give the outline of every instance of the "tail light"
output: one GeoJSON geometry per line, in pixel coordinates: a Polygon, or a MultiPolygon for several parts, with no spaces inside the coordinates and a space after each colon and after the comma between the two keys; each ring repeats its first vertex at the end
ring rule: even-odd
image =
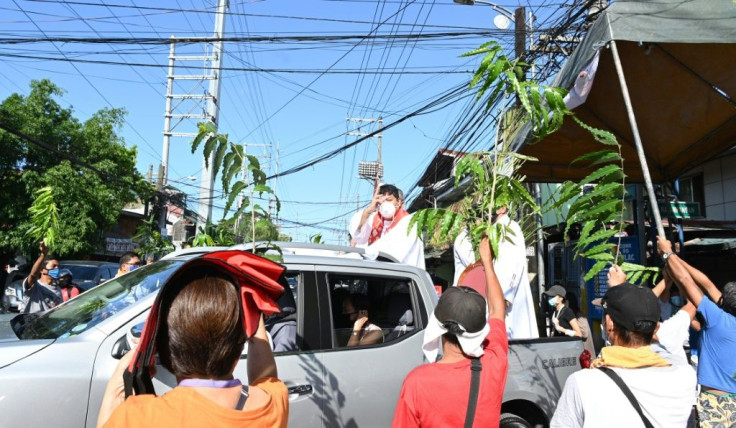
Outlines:
{"type": "Polygon", "coordinates": [[[592,356],[588,350],[583,350],[579,357],[579,362],[582,369],[590,368],[592,361],[592,356]]]}

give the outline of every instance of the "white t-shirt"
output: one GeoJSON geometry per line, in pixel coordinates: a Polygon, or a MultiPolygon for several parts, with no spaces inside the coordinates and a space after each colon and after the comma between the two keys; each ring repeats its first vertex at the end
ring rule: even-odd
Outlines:
{"type": "MultiPolygon", "coordinates": [[[[579,427],[602,428],[636,428],[644,426],[641,418],[618,386],[602,370],[592,369],[584,369],[573,374],[567,380],[550,425],[553,428],[574,428],[579,427]]],[[[636,398],[644,414],[654,426],[664,428],[685,427],[695,401],[696,375],[690,367],[681,365],[673,365],[665,367],[649,367],[633,369],[611,368],[620,376],[636,398]]]]}
{"type": "Polygon", "coordinates": [[[380,251],[390,255],[395,258],[401,263],[418,267],[424,270],[425,264],[424,246],[422,239],[418,236],[415,223],[410,232],[408,229],[411,218],[411,215],[404,216],[397,224],[387,231],[386,230],[390,223],[384,224],[383,234],[380,238],[370,245],[368,243],[373,225],[373,221],[376,213],[372,213],[360,229],[357,224],[353,226],[351,220],[351,234],[357,247],[366,248],[366,256],[375,259],[380,251]]]}
{"type": "Polygon", "coordinates": [[[677,364],[688,365],[687,358],[683,347],[689,338],[690,316],[686,311],[680,310],[665,321],[661,323],[656,334],[659,342],[653,342],[651,346],[653,350],[659,354],[671,364],[677,364]]]}
{"type": "MultiPolygon", "coordinates": [[[[509,226],[515,235],[507,237],[512,241],[506,240],[499,242],[499,253],[494,260],[494,269],[504,294],[504,299],[511,303],[506,312],[506,326],[508,338],[513,339],[539,338],[532,294],[528,276],[526,250],[523,232],[517,222],[511,220],[508,215],[498,217],[498,222],[509,226]]],[[[460,275],[467,265],[472,264],[476,260],[472,245],[465,232],[461,232],[454,244],[455,274],[454,285],[457,285],[460,275]]]]}

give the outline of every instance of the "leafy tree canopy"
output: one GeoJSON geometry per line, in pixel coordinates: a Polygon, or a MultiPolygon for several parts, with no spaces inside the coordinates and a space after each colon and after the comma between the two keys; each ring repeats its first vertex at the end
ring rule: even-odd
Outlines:
{"type": "Polygon", "coordinates": [[[0,123],[49,146],[95,168],[103,174],[90,170],[55,153],[6,131],[0,130],[0,188],[4,203],[0,205],[0,252],[29,252],[39,244],[32,242],[27,233],[33,226],[29,210],[37,190],[50,186],[54,202],[58,209],[58,232],[52,252],[62,257],[89,254],[101,244],[101,232],[115,224],[124,205],[141,197],[148,197],[152,189],[135,167],[137,152],[135,147],[126,147],[123,138],[116,134],[124,120],[125,109],[101,109],[84,122],[74,117],[72,108],[61,107],[55,99],[63,91],[49,80],[31,81],[31,92],[26,96],[14,93],[0,103],[0,123]]]}

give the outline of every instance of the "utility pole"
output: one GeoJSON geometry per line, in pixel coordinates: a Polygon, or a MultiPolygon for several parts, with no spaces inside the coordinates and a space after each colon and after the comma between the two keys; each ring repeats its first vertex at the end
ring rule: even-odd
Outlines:
{"type": "MultiPolygon", "coordinates": [[[[268,210],[271,221],[275,224],[278,217],[278,212],[276,209],[276,200],[278,181],[279,164],[280,148],[280,143],[277,142],[277,147],[276,147],[274,164],[275,166],[275,173],[274,173],[277,177],[274,179],[272,188],[273,192],[273,195],[269,196],[268,206],[268,210]]],[[[269,170],[271,165],[270,161],[272,160],[269,155],[269,170]]]]}
{"type": "Polygon", "coordinates": [[[381,179],[383,176],[382,151],[382,136],[383,120],[381,116],[377,119],[371,118],[351,118],[349,117],[345,119],[350,123],[354,123],[353,122],[361,124],[351,131],[347,131],[346,135],[362,137],[371,134],[371,132],[360,131],[367,124],[377,123],[378,127],[378,133],[374,135],[377,139],[377,160],[373,162],[365,161],[361,161],[358,166],[358,177],[375,181],[381,179]]]}
{"type": "Polygon", "coordinates": [[[163,164],[159,164],[159,171],[157,179],[157,194],[159,209],[159,222],[158,222],[160,233],[165,236],[167,235],[166,230],[166,222],[168,214],[164,189],[164,168],[163,164]]]}
{"type": "MultiPolygon", "coordinates": [[[[220,89],[223,54],[223,41],[225,25],[225,18],[229,5],[229,0],[219,0],[215,20],[214,42],[212,44],[212,55],[214,58],[211,63],[210,73],[213,77],[210,81],[208,93],[207,106],[207,117],[214,124],[216,130],[218,125],[219,113],[220,89]]],[[[214,193],[214,165],[212,165],[214,158],[214,153],[210,156],[209,165],[203,159],[203,164],[200,189],[199,217],[204,219],[205,222],[210,222],[212,215],[212,209],[214,193]]]]}
{"type": "MultiPolygon", "coordinates": [[[[249,193],[251,208],[251,242],[255,242],[255,212],[252,208],[254,204],[253,196],[254,198],[253,186],[251,186],[250,180],[247,167],[247,159],[248,147],[262,147],[264,150],[264,154],[259,157],[262,171],[267,174],[270,168],[270,158],[269,151],[272,146],[270,143],[260,143],[262,144],[243,142],[243,148],[244,156],[241,168],[242,179],[245,184],[245,188],[241,191],[240,200],[240,205],[242,205],[245,199],[245,189],[250,189],[249,193]]],[[[243,220],[243,215],[242,214],[236,219],[235,230],[239,230],[243,220]]],[[[269,205],[271,201],[269,198],[269,205]]]]}

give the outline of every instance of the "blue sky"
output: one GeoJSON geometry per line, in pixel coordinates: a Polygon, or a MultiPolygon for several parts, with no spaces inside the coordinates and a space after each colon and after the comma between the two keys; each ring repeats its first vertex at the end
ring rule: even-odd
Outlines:
{"type": "MultiPolygon", "coordinates": [[[[422,40],[408,39],[305,41],[301,42],[261,41],[226,44],[220,108],[220,131],[229,134],[232,141],[251,144],[247,152],[261,156],[273,172],[290,169],[352,141],[357,137],[345,135],[350,125],[346,117],[383,118],[385,126],[469,79],[478,59],[459,58],[460,54],[478,46],[490,37],[464,36],[422,40]],[[365,70],[386,72],[406,74],[366,74],[365,70]],[[272,69],[268,72],[226,69],[272,69]]],[[[0,99],[14,92],[27,93],[30,79],[48,78],[67,91],[59,102],[72,108],[82,121],[99,108],[122,107],[128,111],[127,120],[120,132],[128,145],[138,146],[138,168],[143,174],[161,162],[166,84],[168,45],[39,42],[30,44],[0,44],[0,99]],[[102,61],[115,64],[71,62],[65,60],[102,61]]],[[[248,2],[232,0],[225,26],[226,37],[425,34],[493,30],[491,35],[509,49],[513,46],[513,28],[497,31],[491,22],[497,13],[489,6],[460,6],[449,0],[362,0],[342,1],[320,0],[287,1],[271,0],[248,2]]],[[[213,26],[215,0],[173,0],[159,1],[127,0],[47,1],[9,0],[0,5],[0,39],[23,37],[140,38],[211,36],[213,26]]],[[[328,243],[346,243],[345,225],[351,214],[370,199],[373,184],[357,178],[357,162],[376,160],[376,141],[366,141],[330,159],[271,183],[282,202],[282,231],[302,241],[320,231],[328,243]]],[[[412,188],[472,98],[468,98],[437,111],[412,118],[383,133],[384,180],[407,191],[412,188]]],[[[171,139],[169,181],[190,195],[190,206],[196,210],[202,154],[191,154],[188,138],[171,139]]],[[[547,16],[557,13],[560,2],[521,2],[538,14],[536,27],[542,27],[547,16]]],[[[202,55],[205,45],[179,46],[177,54],[202,55]]],[[[175,92],[203,93],[203,89],[188,83],[177,84],[175,92]]],[[[195,121],[185,121],[176,126],[175,132],[195,132],[195,121]]],[[[475,148],[489,148],[492,136],[484,134],[475,142],[475,148]]],[[[220,218],[225,201],[216,193],[214,219],[220,218]]],[[[198,111],[199,106],[184,103],[177,112],[198,111]]],[[[520,2],[505,0],[499,3],[512,11],[520,2]]],[[[202,70],[176,70],[178,75],[202,70]]]]}

